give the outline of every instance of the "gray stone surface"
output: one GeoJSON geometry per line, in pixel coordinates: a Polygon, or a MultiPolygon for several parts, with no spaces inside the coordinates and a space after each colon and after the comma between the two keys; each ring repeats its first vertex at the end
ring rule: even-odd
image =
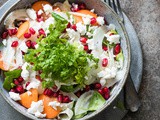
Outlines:
{"type": "MultiPolygon", "coordinates": [[[[122,7],[132,22],[136,30],[142,46],[143,53],[144,59],[143,57],[144,63],[144,68],[142,82],[139,95],[142,102],[142,105],[138,112],[134,113],[128,113],[124,119],[122,120],[159,120],[160,118],[160,0],[121,0],[122,6],[122,7]]],[[[2,5],[6,0],[0,0],[0,5],[2,5]]],[[[3,108],[0,109],[0,115],[3,111],[3,108]]],[[[7,106],[7,104],[4,100],[4,104],[6,104],[7,106]]],[[[9,108],[7,109],[11,109],[13,108],[9,108]]],[[[24,119],[23,116],[22,119],[24,119]]]]}

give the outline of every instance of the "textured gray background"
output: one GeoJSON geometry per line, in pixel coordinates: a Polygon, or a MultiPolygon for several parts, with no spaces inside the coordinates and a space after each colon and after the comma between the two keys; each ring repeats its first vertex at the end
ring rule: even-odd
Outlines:
{"type": "MultiPolygon", "coordinates": [[[[139,95],[142,102],[142,105],[138,112],[134,113],[128,113],[124,119],[122,120],[159,120],[160,118],[160,0],[121,0],[122,6],[125,12],[132,22],[136,30],[142,46],[143,53],[144,59],[143,57],[144,63],[144,69],[142,83],[139,95]]],[[[0,119],[3,118],[3,115],[6,115],[5,111],[1,106],[0,111],[1,117],[0,119]]],[[[9,105],[4,101],[0,101],[0,103],[4,105],[9,105]]],[[[0,5],[2,5],[6,0],[0,0],[0,5]]],[[[25,120],[25,119],[21,114],[20,116],[20,120],[25,120]]],[[[6,109],[12,109],[10,106],[6,109]]],[[[10,120],[13,118],[9,118],[6,120],[10,120]]],[[[14,114],[12,114],[12,115],[14,119],[14,114]]]]}

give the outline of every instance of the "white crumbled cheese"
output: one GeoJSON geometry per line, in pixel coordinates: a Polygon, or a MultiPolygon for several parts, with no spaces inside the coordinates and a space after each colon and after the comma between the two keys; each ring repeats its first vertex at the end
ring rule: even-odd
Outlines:
{"type": "Polygon", "coordinates": [[[57,109],[57,107],[61,105],[59,102],[55,101],[51,102],[50,101],[48,105],[55,109],[56,111],[57,109]]]}
{"type": "Polygon", "coordinates": [[[102,26],[103,24],[104,26],[105,20],[104,22],[104,17],[97,17],[96,19],[98,24],[102,26]]]}
{"type": "Polygon", "coordinates": [[[116,77],[117,69],[116,67],[113,67],[109,68],[105,68],[105,70],[103,70],[98,73],[97,72],[98,77],[106,79],[111,79],[116,77]]]}
{"type": "Polygon", "coordinates": [[[87,30],[86,31],[86,26],[84,25],[80,22],[76,24],[77,28],[77,30],[81,35],[85,35],[85,34],[87,30]]]}
{"type": "Polygon", "coordinates": [[[29,90],[32,88],[37,88],[37,90],[40,84],[40,81],[36,80],[33,81],[31,81],[29,85],[28,85],[26,89],[29,90]]]}
{"type": "Polygon", "coordinates": [[[27,91],[28,96],[32,95],[33,94],[29,91],[27,91]]]}
{"type": "Polygon", "coordinates": [[[48,29],[50,25],[50,24],[54,24],[55,22],[54,18],[53,17],[49,17],[42,25],[42,27],[45,31],[46,34],[50,32],[49,31],[48,29]]]}
{"type": "Polygon", "coordinates": [[[26,12],[31,19],[36,20],[37,16],[36,17],[36,12],[32,9],[27,9],[26,12]]]}
{"type": "Polygon", "coordinates": [[[3,40],[2,41],[3,45],[6,46],[7,46],[7,40],[5,39],[3,40]]]}
{"type": "Polygon", "coordinates": [[[87,17],[82,17],[83,21],[83,22],[85,25],[89,25],[91,20],[89,20],[91,19],[87,17]]]}
{"type": "Polygon", "coordinates": [[[89,38],[93,36],[94,35],[90,32],[87,32],[86,34],[89,38]]]}
{"type": "Polygon", "coordinates": [[[103,87],[106,83],[106,80],[102,78],[101,80],[100,78],[100,83],[103,87]]]}
{"type": "Polygon", "coordinates": [[[27,66],[30,65],[26,62],[25,62],[22,67],[22,70],[21,75],[24,80],[28,80],[29,75],[29,71],[27,70],[27,66]]]}
{"type": "Polygon", "coordinates": [[[19,45],[20,50],[26,53],[28,51],[28,47],[27,47],[25,42],[23,42],[25,41],[21,42],[20,47],[19,45]]]}
{"type": "Polygon", "coordinates": [[[38,15],[41,15],[43,12],[41,9],[38,11],[38,15]]]}
{"type": "Polygon", "coordinates": [[[118,35],[112,35],[107,37],[107,40],[112,44],[113,43],[118,44],[116,43],[120,43],[120,35],[116,34],[118,35]]]}
{"type": "Polygon", "coordinates": [[[111,30],[115,30],[115,28],[116,28],[114,24],[109,24],[108,29],[111,30]]]}
{"type": "Polygon", "coordinates": [[[47,4],[43,6],[43,10],[44,10],[46,14],[52,13],[53,11],[52,6],[48,4],[47,4]]]}
{"type": "Polygon", "coordinates": [[[90,11],[94,13],[95,9],[91,9],[90,11]]]}
{"type": "Polygon", "coordinates": [[[39,45],[37,43],[35,46],[35,49],[38,49],[39,45]]]}
{"type": "Polygon", "coordinates": [[[10,92],[9,91],[10,98],[14,100],[15,101],[21,100],[20,95],[18,93],[10,92]]]}
{"type": "Polygon", "coordinates": [[[38,117],[42,118],[46,116],[46,114],[42,114],[43,110],[44,110],[43,101],[41,100],[37,101],[39,102],[35,102],[33,101],[30,108],[27,110],[29,113],[33,114],[37,117],[38,117]]]}

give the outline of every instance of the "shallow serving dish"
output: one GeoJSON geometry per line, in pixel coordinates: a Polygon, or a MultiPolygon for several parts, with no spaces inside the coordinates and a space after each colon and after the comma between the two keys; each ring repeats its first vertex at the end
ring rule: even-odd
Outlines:
{"type": "MultiPolygon", "coordinates": [[[[104,16],[106,20],[108,23],[112,23],[115,25],[118,32],[121,37],[121,46],[123,51],[124,57],[124,64],[123,68],[120,73],[121,73],[121,78],[114,87],[111,92],[111,97],[110,97],[102,108],[90,114],[89,114],[82,118],[80,119],[88,119],[94,117],[110,105],[115,99],[118,95],[122,89],[125,83],[129,71],[130,63],[130,49],[128,37],[123,25],[123,24],[116,14],[110,7],[100,0],[78,0],[80,2],[85,2],[87,6],[87,8],[92,9],[94,8],[96,14],[97,13],[99,15],[104,16]]],[[[8,0],[6,4],[3,5],[0,9],[1,16],[0,17],[0,32],[1,34],[4,28],[4,18],[12,11],[16,9],[22,8],[26,8],[30,7],[32,3],[36,1],[36,0],[14,0],[8,0]]],[[[9,96],[8,91],[5,90],[2,85],[3,83],[3,79],[1,76],[0,81],[0,92],[7,102],[14,108],[22,114],[32,119],[39,119],[34,116],[26,112],[26,109],[22,106],[13,101],[9,96]]],[[[58,1],[62,2],[65,0],[47,0],[52,3],[58,1]]],[[[69,0],[69,2],[73,2],[76,0],[69,0]]],[[[77,0],[75,1],[77,2],[77,0]]]]}

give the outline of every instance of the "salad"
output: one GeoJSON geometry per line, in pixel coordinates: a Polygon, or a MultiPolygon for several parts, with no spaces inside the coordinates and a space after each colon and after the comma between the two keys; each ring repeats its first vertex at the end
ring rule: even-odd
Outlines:
{"type": "Polygon", "coordinates": [[[123,53],[120,44],[120,35],[117,33],[115,25],[111,24],[107,25],[104,17],[97,15],[93,9],[91,10],[87,9],[85,3],[74,3],[70,4],[67,0],[63,3],[58,2],[52,5],[52,4],[46,1],[39,1],[34,3],[31,8],[25,9],[19,9],[12,12],[7,16],[4,22],[5,28],[4,32],[2,34],[2,39],[0,50],[0,68],[4,74],[4,78],[3,87],[9,91],[10,98],[25,107],[28,113],[32,114],[39,118],[57,119],[66,120],[81,118],[88,114],[97,110],[102,107],[111,96],[111,91],[114,85],[118,80],[116,76],[118,71],[123,67],[123,53]]]}

